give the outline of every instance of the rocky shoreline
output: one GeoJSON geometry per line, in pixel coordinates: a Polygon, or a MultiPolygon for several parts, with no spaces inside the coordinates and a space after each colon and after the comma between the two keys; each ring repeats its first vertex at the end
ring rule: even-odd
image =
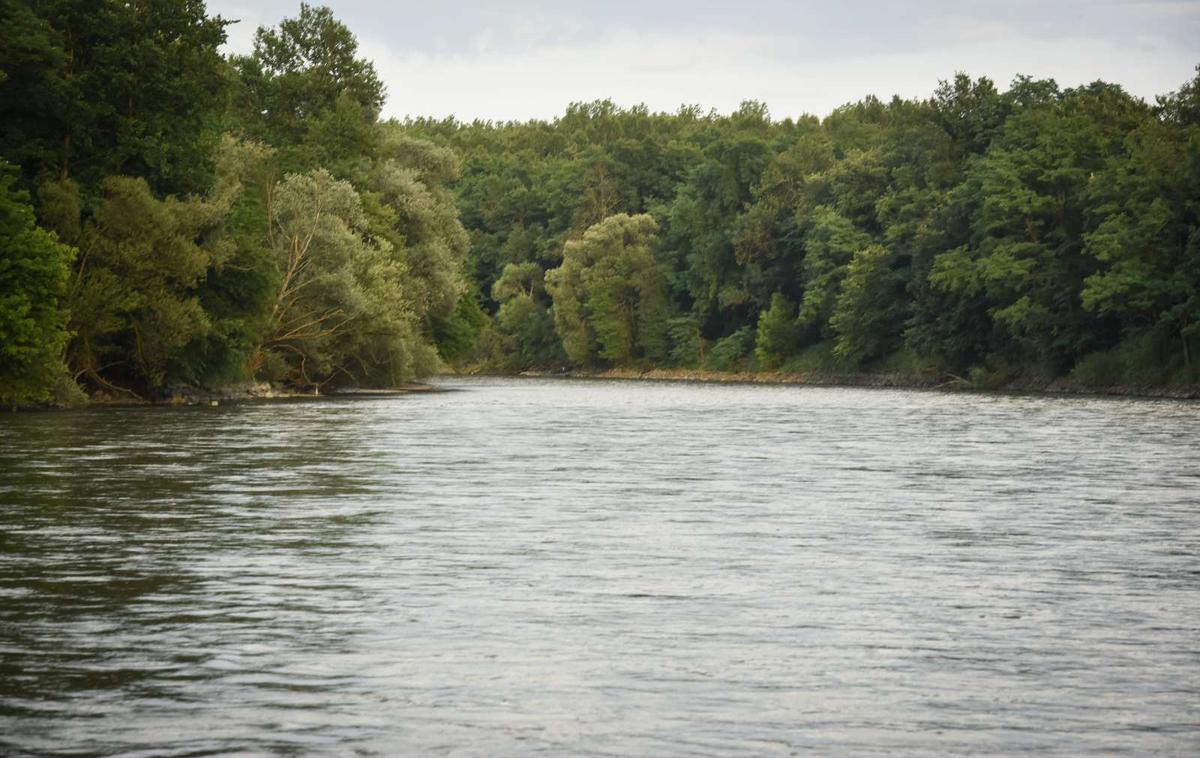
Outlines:
{"type": "Polygon", "coordinates": [[[168,388],[161,396],[146,400],[143,404],[162,405],[213,405],[275,400],[392,396],[434,390],[431,385],[420,383],[411,383],[389,388],[361,388],[341,389],[326,393],[318,391],[305,391],[282,384],[262,382],[248,382],[207,389],[185,386],[168,388]]]}

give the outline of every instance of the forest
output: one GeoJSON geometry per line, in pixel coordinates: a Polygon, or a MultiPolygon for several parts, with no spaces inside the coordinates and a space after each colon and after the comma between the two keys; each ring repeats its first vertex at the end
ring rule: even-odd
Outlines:
{"type": "Polygon", "coordinates": [[[152,399],[181,386],[213,387],[258,379],[303,389],[390,386],[448,369],[499,372],[667,368],[838,375],[875,372],[939,378],[977,387],[1062,379],[1083,386],[1200,385],[1200,68],[1175,91],[1148,103],[1110,82],[1063,89],[1053,81],[1018,77],[1003,90],[988,79],[952,73],[923,99],[865,97],[824,116],[773,117],[764,103],[748,102],[729,115],[686,105],[669,114],[604,101],[572,104],[554,121],[494,122],[380,118],[388,92],[349,29],[327,8],[301,4],[297,16],[257,30],[250,54],[223,55],[229,21],[209,14],[201,0],[0,0],[0,238],[0,403],[66,403],[96,397],[152,399]]]}

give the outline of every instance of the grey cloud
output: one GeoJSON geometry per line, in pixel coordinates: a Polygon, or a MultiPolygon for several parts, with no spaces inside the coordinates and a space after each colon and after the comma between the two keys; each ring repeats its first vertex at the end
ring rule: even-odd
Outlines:
{"type": "MultiPolygon", "coordinates": [[[[661,2],[641,0],[571,3],[542,1],[421,3],[351,0],[329,3],[336,15],[354,31],[375,59],[392,95],[388,112],[497,118],[544,116],[558,112],[570,101],[606,95],[625,105],[645,99],[651,107],[670,109],[685,101],[726,109],[741,99],[768,96],[774,112],[824,111],[867,94],[916,96],[930,93],[938,80],[961,70],[1006,82],[1016,72],[1053,77],[1070,86],[1103,77],[1147,98],[1180,85],[1200,58],[1200,0],[1009,0],[898,2],[783,2],[776,0],[661,2]],[[508,101],[498,102],[496,69],[527,82],[502,82],[508,101]],[[679,52],[679,66],[641,44],[679,52]],[[563,72],[538,72],[537,65],[559,65],[563,72]],[[743,95],[731,92],[741,79],[743,95]]],[[[247,50],[254,26],[296,14],[299,2],[210,0],[210,11],[245,22],[231,31],[231,49],[247,50]]]]}

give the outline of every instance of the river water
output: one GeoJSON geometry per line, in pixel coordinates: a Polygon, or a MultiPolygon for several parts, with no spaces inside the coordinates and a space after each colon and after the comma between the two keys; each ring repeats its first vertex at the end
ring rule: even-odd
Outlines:
{"type": "Polygon", "coordinates": [[[0,753],[198,755],[213,753],[727,755],[818,753],[1200,753],[1200,404],[798,387],[549,380],[445,379],[440,392],[391,397],[195,408],[127,408],[0,416],[0,753]]]}

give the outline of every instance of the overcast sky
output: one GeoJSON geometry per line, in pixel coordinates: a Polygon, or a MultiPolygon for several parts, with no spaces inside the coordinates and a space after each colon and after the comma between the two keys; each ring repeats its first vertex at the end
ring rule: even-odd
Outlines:
{"type": "MultiPolygon", "coordinates": [[[[1004,86],[1018,73],[1053,78],[1066,87],[1102,78],[1150,100],[1190,79],[1200,59],[1200,0],[928,0],[924,2],[733,0],[614,0],[576,3],[533,0],[498,2],[409,2],[405,0],[329,0],[334,13],[357,35],[362,53],[372,60],[389,90],[384,116],[426,115],[501,120],[555,117],[571,102],[608,98],[624,106],[644,103],[654,110],[672,111],[686,103],[728,112],[747,99],[765,101],[776,119],[808,112],[823,116],[836,106],[868,95],[923,97],[957,71],[989,76],[1004,86]]],[[[229,50],[249,52],[254,29],[297,14],[300,3],[270,0],[208,0],[210,13],[241,21],[230,29],[229,50]]]]}

